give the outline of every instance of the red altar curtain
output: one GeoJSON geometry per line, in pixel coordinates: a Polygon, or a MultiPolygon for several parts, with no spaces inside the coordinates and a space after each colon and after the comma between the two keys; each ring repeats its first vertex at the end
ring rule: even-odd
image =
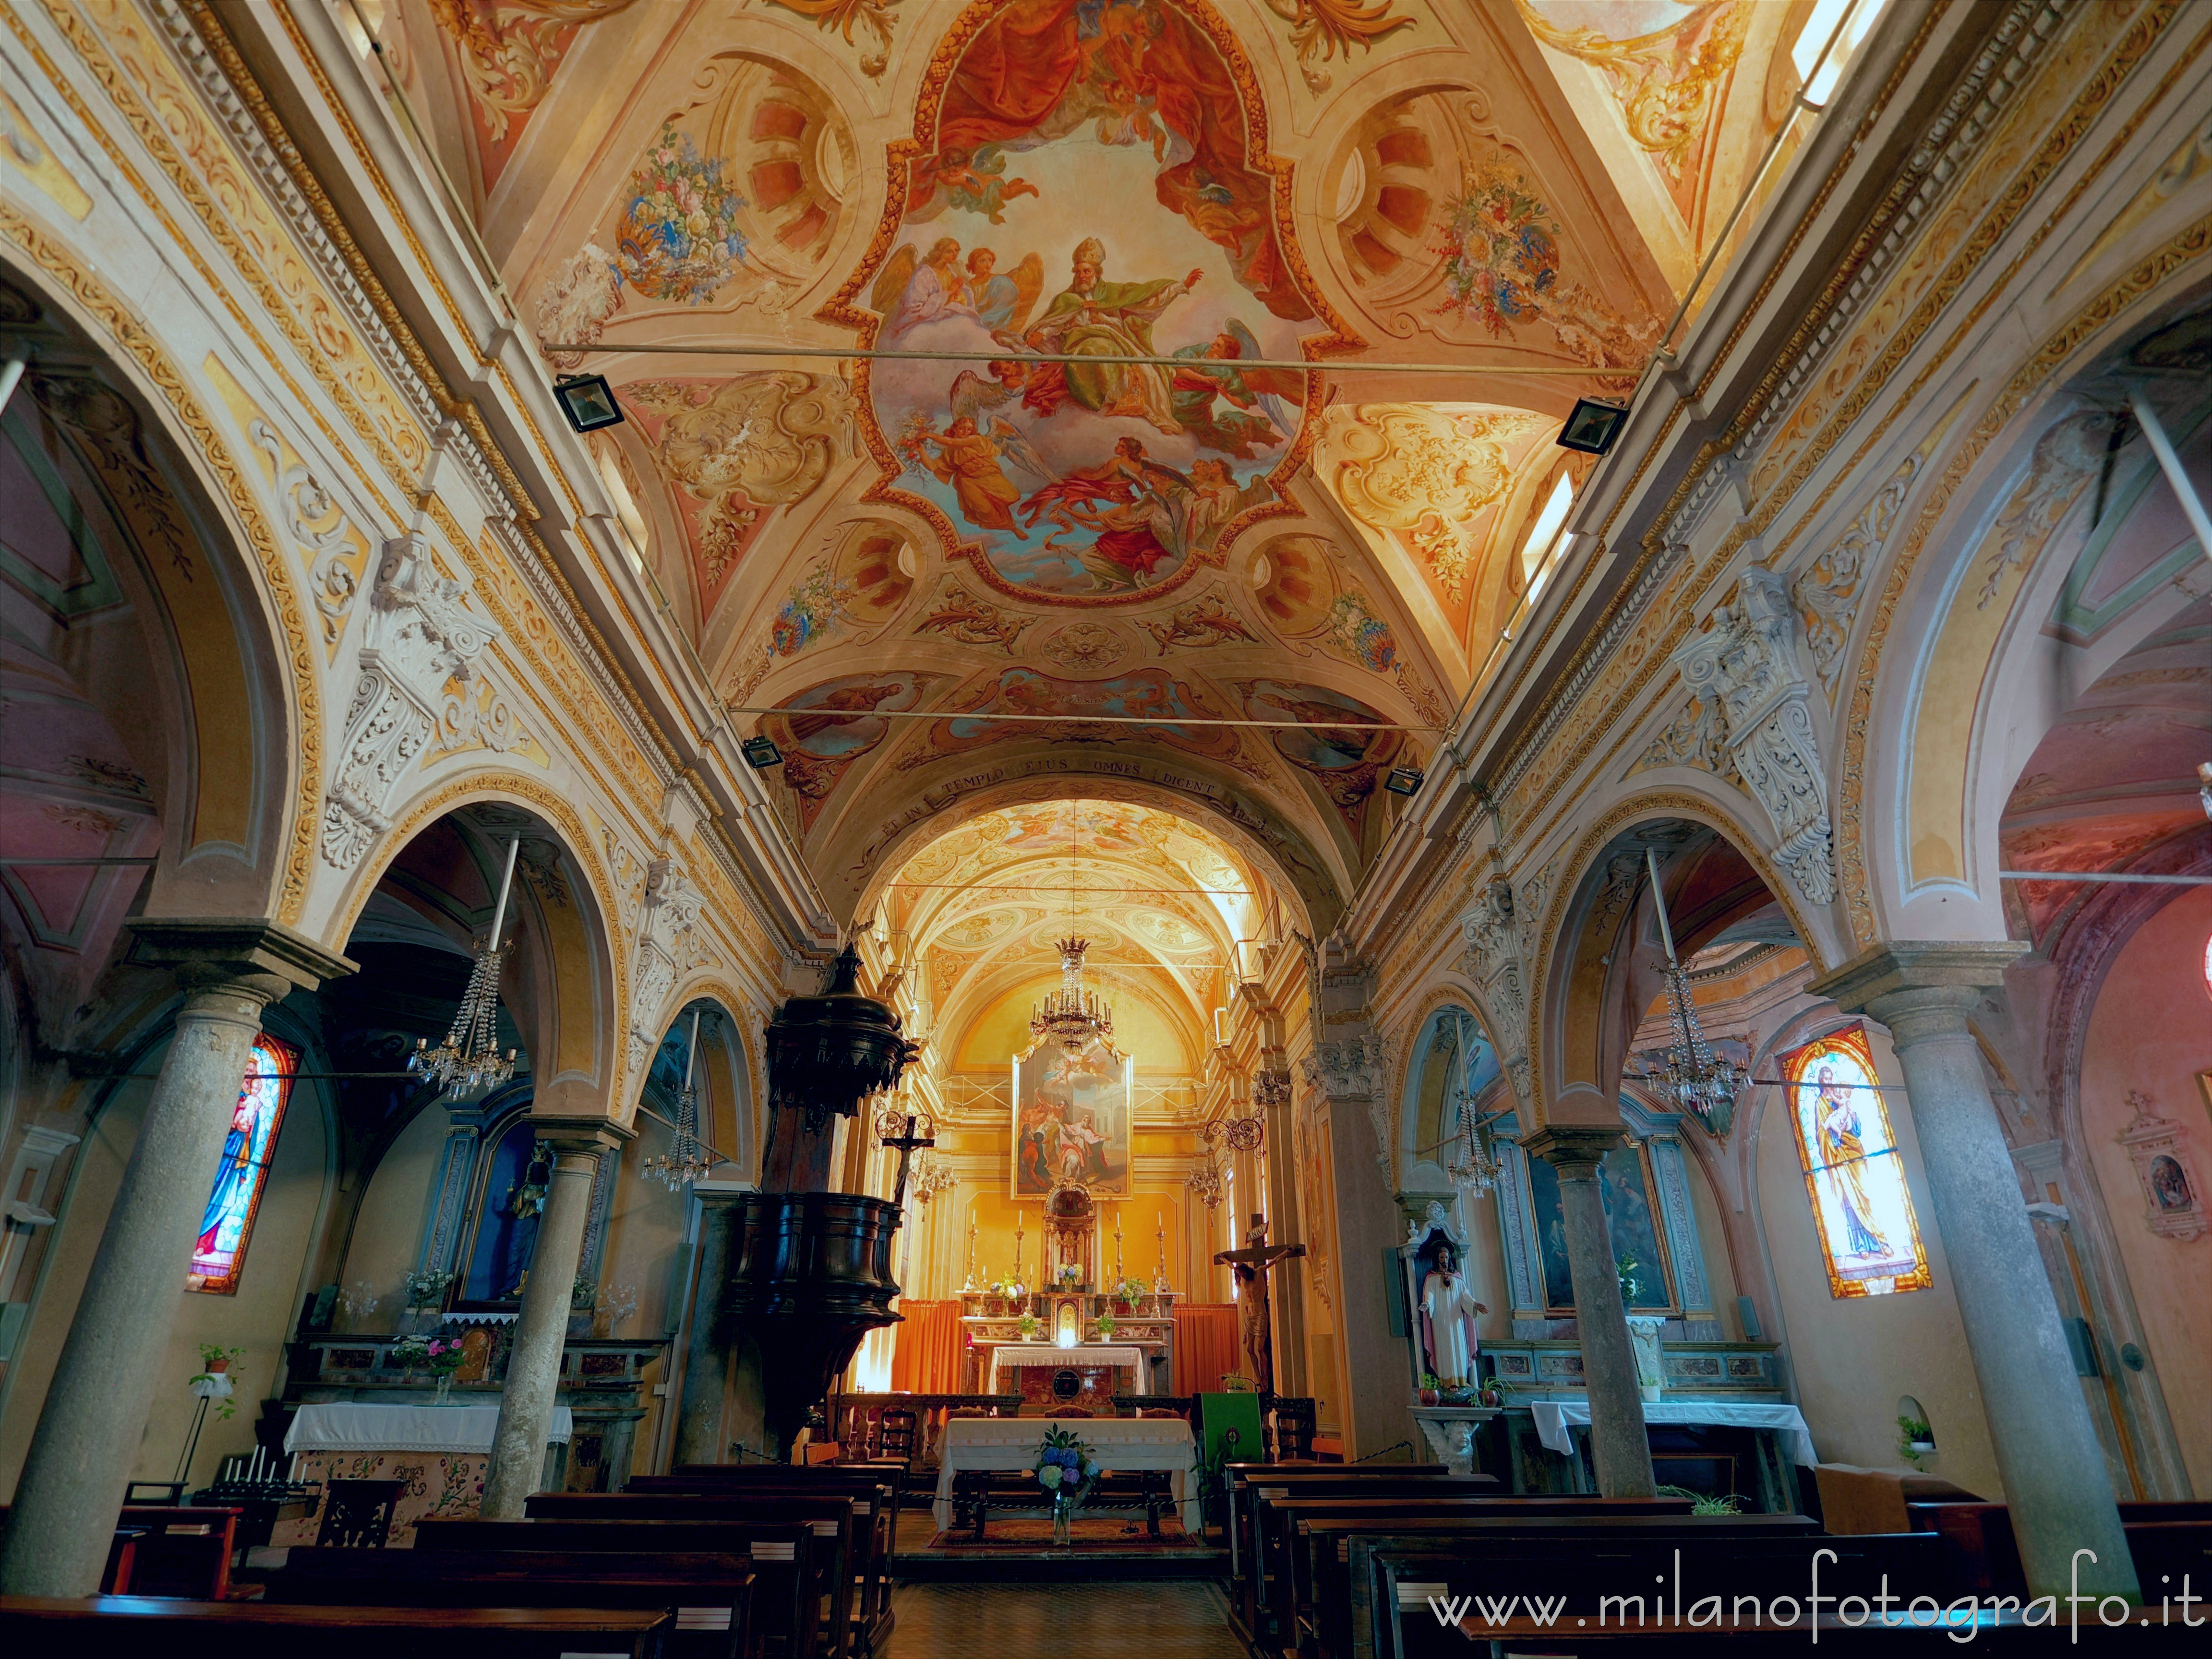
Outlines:
{"type": "Polygon", "coordinates": [[[1173,1393],[1179,1395],[1221,1391],[1221,1376],[1242,1370],[1237,1304],[1176,1304],[1173,1310],[1173,1393]]]}
{"type": "Polygon", "coordinates": [[[961,1388],[963,1333],[960,1323],[961,1304],[957,1300],[927,1301],[908,1299],[898,1304],[906,1322],[898,1328],[891,1368],[891,1389],[896,1392],[929,1393],[957,1393],[961,1388]]]}

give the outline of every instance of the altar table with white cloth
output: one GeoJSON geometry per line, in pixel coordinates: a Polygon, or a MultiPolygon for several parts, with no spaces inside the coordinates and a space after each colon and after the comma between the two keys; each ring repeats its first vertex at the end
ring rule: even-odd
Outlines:
{"type": "MultiPolygon", "coordinates": [[[[430,1406],[349,1402],[302,1404],[288,1431],[283,1447],[288,1453],[321,1450],[351,1452],[384,1450],[489,1454],[494,1443],[499,1411],[497,1405],[430,1406]]],[[[555,1406],[548,1441],[566,1443],[573,1434],[573,1413],[568,1406],[555,1406]]]]}
{"type": "MultiPolygon", "coordinates": [[[[496,1404],[445,1406],[340,1401],[304,1404],[299,1408],[284,1441],[294,1480],[397,1480],[404,1485],[393,1510],[389,1542],[395,1547],[410,1547],[416,1522],[426,1518],[464,1518],[477,1515],[499,1414],[496,1404]]],[[[320,1527],[319,1514],[281,1522],[270,1535],[272,1547],[312,1545],[320,1527]]],[[[566,1443],[574,1431],[573,1412],[566,1406],[555,1407],[548,1440],[566,1443]]]]}
{"type": "Polygon", "coordinates": [[[1089,1367],[1122,1367],[1133,1372],[1133,1393],[1146,1394],[1147,1369],[1146,1351],[1134,1346],[1088,1343],[1067,1346],[1027,1343],[1006,1343],[994,1346],[991,1356],[988,1393],[1002,1393],[1001,1370],[1026,1368],[1089,1367]]]}
{"type": "Polygon", "coordinates": [[[939,1529],[951,1529],[955,1477],[962,1469],[1028,1470],[1034,1467],[1046,1433],[1063,1428],[1093,1447],[1102,1468],[1118,1471],[1164,1470],[1170,1472],[1171,1489],[1183,1527],[1194,1536],[1203,1535],[1200,1510],[1191,1474],[1196,1465],[1196,1450],[1188,1424],[1179,1419],[1060,1418],[951,1419],[945,1425],[940,1472],[933,1511],[939,1529]]]}
{"type": "MultiPolygon", "coordinates": [[[[1813,1468],[1818,1461],[1807,1425],[1799,1408],[1790,1405],[1705,1401],[1645,1402],[1642,1409],[1646,1424],[1686,1424],[1751,1428],[1773,1431],[1782,1448],[1796,1465],[1813,1468]]],[[[1547,1449],[1565,1455],[1573,1455],[1572,1428],[1589,1425],[1592,1419],[1591,1405],[1586,1401],[1533,1401],[1529,1403],[1539,1439],[1547,1449]]]]}

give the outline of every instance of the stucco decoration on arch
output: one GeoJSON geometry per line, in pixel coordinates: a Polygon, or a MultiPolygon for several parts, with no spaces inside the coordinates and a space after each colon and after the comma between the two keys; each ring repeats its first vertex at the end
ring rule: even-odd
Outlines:
{"type": "MultiPolygon", "coordinates": [[[[424,827],[447,813],[478,802],[514,804],[541,816],[561,836],[561,849],[589,884],[595,907],[584,912],[592,972],[612,994],[597,1000],[593,1048],[611,1090],[623,1051],[619,1031],[622,1012],[629,1006],[630,968],[620,932],[620,899],[583,817],[562,793],[540,780],[492,770],[446,781],[397,809],[391,827],[358,865],[333,904],[333,921],[321,936],[343,945],[387,866],[424,827]]],[[[610,1093],[608,1106],[618,1109],[617,1100],[610,1093]]],[[[517,881],[529,878],[518,865],[517,881]]]]}
{"type": "MultiPolygon", "coordinates": [[[[321,684],[305,609],[287,556],[272,530],[254,484],[222,438],[195,391],[144,323],[94,275],[89,263],[52,238],[6,202],[0,202],[0,230],[34,262],[47,281],[38,284],[46,302],[53,303],[56,288],[68,297],[64,311],[88,337],[103,337],[117,349],[117,362],[136,365],[136,376],[161,394],[145,402],[157,410],[166,405],[177,428],[168,434],[179,453],[197,460],[221,487],[210,498],[227,504],[252,557],[240,565],[252,574],[248,587],[272,610],[283,638],[281,652],[291,705],[272,712],[270,751],[294,757],[292,777],[276,781],[270,795],[285,802],[289,820],[276,840],[284,849],[282,878],[273,896],[279,921],[298,924],[307,903],[314,837],[320,815],[323,732],[321,684]],[[97,332],[83,326],[87,317],[97,321],[97,332]]],[[[245,730],[253,729],[249,712],[236,710],[245,730]]]]}
{"type": "MultiPolygon", "coordinates": [[[[1619,804],[1584,831],[1565,861],[1547,867],[1562,871],[1534,935],[1529,976],[1532,991],[1528,1024],[1529,1079],[1527,1100],[1535,1127],[1547,1120],[1550,1107],[1546,1066],[1552,1058],[1547,1043],[1562,993],[1555,983],[1562,964],[1561,932],[1569,912],[1595,881],[1606,878],[1595,862],[1608,844],[1641,821],[1686,820],[1716,834],[1753,870],[1786,915],[1820,973],[1832,960],[1825,931],[1814,929],[1792,885],[1767,858],[1753,838],[1727,807],[1705,798],[1669,791],[1638,795],[1619,804]]],[[[1626,890],[1619,917],[1628,915],[1635,901],[1634,886],[1644,876],[1640,857],[1625,878],[1626,890]]]]}
{"type": "MultiPolygon", "coordinates": [[[[1882,861],[1869,858],[1868,737],[1875,718],[1877,688],[1900,605],[1924,553],[1988,450],[2042,388],[2076,363],[2093,343],[2117,338],[2135,324],[2153,299],[2212,251],[2212,215],[2196,221],[2132,265],[2122,277],[2045,337],[1977,419],[1923,501],[1890,568],[1869,621],[1841,726],[1843,753],[1839,776],[1837,848],[1839,886],[1854,948],[1866,949],[1882,938],[1881,908],[1894,900],[1876,894],[1869,870],[1882,861]]],[[[1885,795],[1897,787],[1893,768],[1876,780],[1885,795]]]]}

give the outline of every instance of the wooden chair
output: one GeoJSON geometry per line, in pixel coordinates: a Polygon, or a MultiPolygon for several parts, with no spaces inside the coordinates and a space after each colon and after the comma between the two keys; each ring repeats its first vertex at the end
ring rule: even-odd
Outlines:
{"type": "Polygon", "coordinates": [[[396,1505],[405,1483],[398,1480],[332,1480],[326,1483],[324,1514],[316,1540],[317,1547],[386,1548],[396,1505]]]}

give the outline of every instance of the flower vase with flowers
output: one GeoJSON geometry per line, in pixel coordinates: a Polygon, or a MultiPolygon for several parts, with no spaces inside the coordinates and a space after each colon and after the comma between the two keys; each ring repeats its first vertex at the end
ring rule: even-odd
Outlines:
{"type": "Polygon", "coordinates": [[[394,1346],[392,1357],[409,1372],[419,1368],[428,1370],[436,1379],[433,1404],[447,1405],[454,1373],[466,1362],[462,1341],[456,1338],[410,1336],[394,1346]]]}
{"type": "Polygon", "coordinates": [[[1073,1511],[1096,1486],[1099,1473],[1094,1449],[1070,1431],[1055,1427],[1048,1432],[1041,1444],[1034,1472],[1036,1480],[1050,1498],[1054,1528],[1053,1542],[1055,1547],[1068,1547],[1072,1542],[1072,1521],[1073,1511]]]}

